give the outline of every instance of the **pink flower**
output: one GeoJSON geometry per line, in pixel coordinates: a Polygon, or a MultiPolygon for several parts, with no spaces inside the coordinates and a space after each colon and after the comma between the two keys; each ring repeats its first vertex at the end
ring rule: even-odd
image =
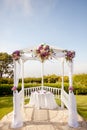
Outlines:
{"type": "Polygon", "coordinates": [[[13,86],[11,90],[14,91],[18,90],[17,89],[16,86],[13,86]]]}

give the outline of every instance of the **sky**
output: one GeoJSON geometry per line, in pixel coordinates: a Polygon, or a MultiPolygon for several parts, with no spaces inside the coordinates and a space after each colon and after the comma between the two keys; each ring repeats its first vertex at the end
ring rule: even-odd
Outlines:
{"type": "MultiPolygon", "coordinates": [[[[55,46],[55,47],[69,50],[73,50],[76,52],[76,56],[74,59],[74,72],[72,73],[78,74],[83,73],[87,73],[87,0],[0,0],[0,52],[6,52],[11,55],[13,51],[22,49],[34,47],[41,44],[41,43],[45,43],[51,46],[55,46]]],[[[28,61],[30,62],[25,63],[25,76],[40,76],[41,72],[40,70],[41,66],[41,64],[33,61],[28,61]]],[[[62,68],[60,62],[57,63],[56,61],[51,61],[51,62],[44,64],[44,75],[53,74],[60,74],[62,70],[59,68],[62,68]]],[[[65,66],[65,73],[67,73],[67,69],[65,66]]]]}

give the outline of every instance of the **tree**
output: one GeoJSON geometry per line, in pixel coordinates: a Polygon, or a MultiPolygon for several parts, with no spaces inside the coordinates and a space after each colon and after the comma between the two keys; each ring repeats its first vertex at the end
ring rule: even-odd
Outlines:
{"type": "Polygon", "coordinates": [[[0,78],[3,77],[13,77],[13,63],[12,56],[7,53],[5,53],[1,52],[0,55],[0,78]]]}

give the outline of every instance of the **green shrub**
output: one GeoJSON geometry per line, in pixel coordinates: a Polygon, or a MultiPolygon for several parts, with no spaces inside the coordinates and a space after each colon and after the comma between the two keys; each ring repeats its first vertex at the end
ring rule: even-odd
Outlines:
{"type": "Polygon", "coordinates": [[[0,87],[0,96],[5,95],[11,95],[12,94],[12,90],[10,89],[14,86],[11,84],[12,85],[6,84],[2,84],[0,87]]]}
{"type": "MultiPolygon", "coordinates": [[[[87,74],[78,74],[80,75],[75,75],[73,76],[73,80],[74,94],[78,95],[82,94],[83,95],[87,94],[87,74]]],[[[0,96],[4,95],[8,95],[12,94],[11,88],[13,87],[13,79],[9,78],[0,78],[0,96]]],[[[61,88],[62,84],[61,80],[61,76],[51,75],[47,75],[49,76],[44,76],[44,86],[54,87],[59,88],[61,88]]],[[[25,78],[24,81],[25,82],[24,85],[25,88],[32,87],[41,86],[41,78],[25,78]]],[[[68,91],[69,85],[69,81],[67,80],[69,80],[67,76],[64,76],[64,88],[67,93],[68,91]]],[[[20,80],[19,78],[18,91],[19,91],[21,90],[22,82],[21,78],[20,80]]]]}

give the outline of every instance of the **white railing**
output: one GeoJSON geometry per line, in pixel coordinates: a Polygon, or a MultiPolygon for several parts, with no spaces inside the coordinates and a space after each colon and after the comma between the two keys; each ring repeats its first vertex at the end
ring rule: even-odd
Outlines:
{"type": "MultiPolygon", "coordinates": [[[[42,88],[47,91],[49,91],[53,93],[55,97],[56,98],[60,99],[61,97],[61,88],[56,88],[45,86],[42,88]]],[[[31,92],[41,90],[42,89],[41,86],[38,86],[38,87],[24,88],[24,99],[26,99],[30,98],[31,92]]]]}
{"type": "Polygon", "coordinates": [[[62,89],[61,90],[61,100],[68,109],[69,109],[69,97],[68,93],[65,93],[67,92],[62,89]]]}
{"type": "MultiPolygon", "coordinates": [[[[69,96],[67,92],[66,94],[66,91],[60,88],[56,88],[45,86],[42,88],[47,91],[49,91],[53,93],[56,99],[60,99],[69,110],[69,103],[68,105],[69,96]]],[[[38,87],[24,88],[24,99],[29,99],[31,95],[31,92],[38,91],[42,89],[41,86],[38,86],[38,87]]]]}

